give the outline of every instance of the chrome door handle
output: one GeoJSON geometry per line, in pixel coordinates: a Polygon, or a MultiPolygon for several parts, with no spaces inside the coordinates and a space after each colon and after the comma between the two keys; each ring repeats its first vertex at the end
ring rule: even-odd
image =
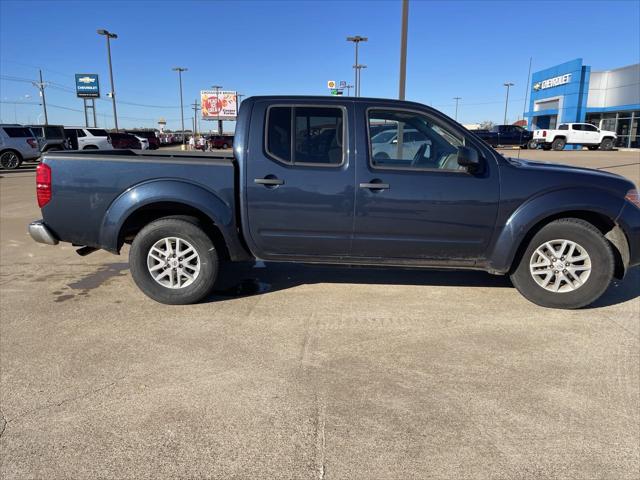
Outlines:
{"type": "Polygon", "coordinates": [[[254,183],[267,186],[275,186],[282,185],[284,184],[284,180],[279,179],[275,178],[270,178],[266,177],[268,178],[258,178],[254,179],[254,183]]]}
{"type": "Polygon", "coordinates": [[[364,188],[372,190],[380,190],[389,189],[390,185],[386,183],[360,183],[359,186],[360,188],[364,188]]]}

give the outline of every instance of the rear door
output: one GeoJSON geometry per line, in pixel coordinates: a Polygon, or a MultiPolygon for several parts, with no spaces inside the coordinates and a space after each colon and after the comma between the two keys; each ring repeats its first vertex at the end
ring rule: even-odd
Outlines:
{"type": "Polygon", "coordinates": [[[583,135],[584,137],[583,142],[587,144],[597,144],[600,142],[598,129],[594,126],[589,124],[583,124],[583,135]]]}
{"type": "Polygon", "coordinates": [[[274,259],[285,257],[331,257],[348,255],[350,251],[354,209],[354,171],[350,157],[349,118],[352,114],[349,102],[316,105],[308,103],[290,103],[274,104],[268,101],[258,101],[253,106],[249,149],[245,169],[246,220],[252,251],[261,258],[274,259]]]}
{"type": "Polygon", "coordinates": [[[352,257],[398,259],[429,259],[429,263],[459,260],[472,264],[484,257],[494,229],[499,199],[498,166],[490,151],[466,136],[463,130],[427,112],[381,106],[368,108],[361,104],[355,115],[363,120],[357,124],[357,136],[365,141],[358,143],[356,179],[356,208],[352,257]],[[396,123],[399,129],[414,129],[422,133],[425,139],[421,148],[416,150],[403,148],[390,158],[377,158],[371,154],[367,125],[383,123],[396,123]],[[457,150],[463,144],[477,150],[480,156],[486,155],[484,171],[472,175],[457,164],[457,150]]]}

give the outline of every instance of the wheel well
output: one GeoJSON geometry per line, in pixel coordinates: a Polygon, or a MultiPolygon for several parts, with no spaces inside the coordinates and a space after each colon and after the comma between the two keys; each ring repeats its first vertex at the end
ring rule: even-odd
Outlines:
{"type": "Polygon", "coordinates": [[[87,145],[83,147],[83,150],[89,150],[100,149],[95,145],[87,145]]]}
{"type": "Polygon", "coordinates": [[[120,229],[117,248],[120,250],[124,243],[131,243],[133,239],[142,228],[153,221],[166,217],[176,217],[197,223],[209,236],[223,259],[229,259],[229,254],[228,249],[222,233],[210,217],[201,211],[193,207],[177,202],[160,202],[147,205],[138,209],[127,218],[120,229]]]}
{"type": "Polygon", "coordinates": [[[560,139],[567,141],[566,140],[566,136],[560,135],[558,135],[553,138],[553,141],[560,139]]]}
{"type": "Polygon", "coordinates": [[[625,271],[625,262],[622,258],[628,258],[628,244],[623,232],[621,232],[623,239],[618,238],[620,235],[607,235],[615,230],[620,228],[612,219],[605,215],[591,211],[566,211],[544,218],[534,225],[527,233],[521,242],[511,265],[510,272],[514,271],[521,259],[532,238],[546,225],[553,221],[563,218],[575,218],[583,220],[593,225],[604,235],[614,248],[613,249],[615,263],[614,274],[615,278],[623,278],[625,271]]]}
{"type": "Polygon", "coordinates": [[[606,136],[601,139],[604,140],[608,139],[612,140],[615,138],[611,136],[606,136]]]}

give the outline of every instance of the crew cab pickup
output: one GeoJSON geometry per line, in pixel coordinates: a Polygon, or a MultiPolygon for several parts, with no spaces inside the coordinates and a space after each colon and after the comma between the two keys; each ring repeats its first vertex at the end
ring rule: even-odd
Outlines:
{"type": "Polygon", "coordinates": [[[142,291],[157,302],[183,304],[201,301],[212,290],[222,261],[239,262],[252,260],[380,266],[472,269],[510,275],[515,287],[529,300],[548,307],[575,308],[590,304],[606,290],[613,277],[640,263],[640,202],[635,185],[620,176],[593,170],[507,158],[497,153],[478,137],[438,111],[418,103],[380,99],[279,96],[250,97],[240,105],[232,155],[170,151],[152,153],[148,151],[60,152],[46,154],[37,171],[36,192],[43,219],[30,224],[29,231],[34,240],[54,245],[61,241],[79,246],[80,255],[102,248],[117,255],[128,243],[131,275],[142,291]],[[377,156],[370,129],[381,124],[391,125],[396,132],[418,131],[423,143],[417,148],[403,146],[404,134],[384,156],[377,156]]]}
{"type": "Polygon", "coordinates": [[[566,145],[583,145],[587,146],[589,150],[596,150],[599,148],[603,150],[613,150],[617,136],[615,132],[602,130],[591,124],[585,123],[564,123],[559,125],[558,129],[549,130],[545,129],[534,130],[533,135],[533,140],[537,145],[541,145],[544,150],[563,150],[566,145]]]}
{"type": "Polygon", "coordinates": [[[474,130],[473,133],[477,135],[492,147],[505,146],[519,146],[525,148],[529,147],[529,143],[533,137],[533,133],[519,126],[515,125],[496,125],[489,130],[474,130]]]}

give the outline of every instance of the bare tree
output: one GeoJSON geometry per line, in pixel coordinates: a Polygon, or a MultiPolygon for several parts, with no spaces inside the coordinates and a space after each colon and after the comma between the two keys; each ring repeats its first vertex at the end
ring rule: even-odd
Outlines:
{"type": "Polygon", "coordinates": [[[495,123],[493,121],[489,120],[485,120],[480,123],[480,129],[487,130],[491,130],[495,125],[495,123]]]}

